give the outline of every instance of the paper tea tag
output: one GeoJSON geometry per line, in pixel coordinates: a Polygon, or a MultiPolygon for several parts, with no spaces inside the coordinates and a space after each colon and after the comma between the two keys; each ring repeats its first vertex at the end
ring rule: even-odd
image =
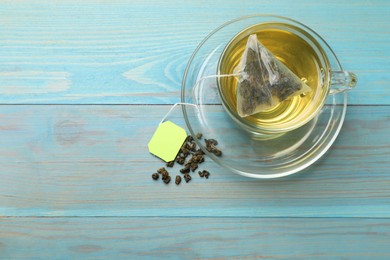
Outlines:
{"type": "Polygon", "coordinates": [[[150,141],[148,145],[149,152],[160,158],[166,162],[169,162],[174,160],[187,136],[186,131],[179,126],[169,121],[166,121],[159,125],[150,141]]]}

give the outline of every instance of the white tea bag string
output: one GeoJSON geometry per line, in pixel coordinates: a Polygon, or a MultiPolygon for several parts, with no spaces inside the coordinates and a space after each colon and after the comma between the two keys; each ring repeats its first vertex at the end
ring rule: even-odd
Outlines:
{"type": "Polygon", "coordinates": [[[181,105],[187,105],[192,106],[197,108],[197,105],[192,103],[178,102],[179,103],[175,103],[165,115],[160,122],[159,125],[161,125],[171,113],[175,108],[176,106],[181,105]]]}
{"type": "Polygon", "coordinates": [[[197,81],[194,86],[192,90],[192,95],[195,100],[195,102],[196,104],[198,100],[196,99],[197,95],[195,95],[195,93],[198,89],[198,86],[199,88],[201,82],[207,79],[214,78],[232,77],[237,77],[241,75],[241,73],[234,73],[230,74],[220,74],[204,76],[197,80],[197,81]]]}
{"type": "Polygon", "coordinates": [[[199,79],[196,84],[199,84],[197,83],[205,79],[212,78],[228,77],[231,76],[238,76],[242,73],[234,73],[230,74],[219,74],[204,76],[199,79]]]}
{"type": "MultiPolygon", "coordinates": [[[[196,99],[195,92],[198,87],[200,82],[204,81],[206,79],[213,78],[217,78],[234,76],[238,76],[241,74],[237,73],[233,73],[235,74],[228,74],[214,75],[210,75],[202,77],[196,82],[193,88],[192,93],[195,100],[196,102],[196,99]]],[[[198,108],[198,106],[197,104],[182,102],[178,102],[174,104],[162,119],[159,124],[160,126],[167,118],[178,105],[185,105],[192,106],[198,108]]]]}

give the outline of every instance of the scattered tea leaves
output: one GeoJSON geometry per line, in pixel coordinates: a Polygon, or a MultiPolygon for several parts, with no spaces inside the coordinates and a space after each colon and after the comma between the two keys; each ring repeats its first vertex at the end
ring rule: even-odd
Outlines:
{"type": "Polygon", "coordinates": [[[201,134],[203,133],[197,133],[196,136],[197,139],[200,140],[201,140],[203,135],[201,134]]]}
{"type": "Polygon", "coordinates": [[[173,167],[174,166],[174,162],[176,161],[169,161],[171,162],[167,162],[166,166],[169,167],[173,167]]]}
{"type": "Polygon", "coordinates": [[[210,174],[207,170],[202,170],[204,171],[200,171],[198,172],[199,176],[203,178],[204,176],[207,180],[210,174]]]}
{"type": "MultiPolygon", "coordinates": [[[[174,168],[174,164],[177,163],[184,166],[180,171],[184,176],[176,175],[175,180],[175,185],[180,185],[183,178],[186,183],[190,182],[192,178],[190,174],[191,172],[195,172],[199,167],[199,165],[205,161],[205,154],[199,147],[198,149],[193,136],[187,136],[178,153],[175,160],[166,163],[166,167],[174,168]]],[[[204,139],[206,150],[211,153],[217,156],[222,156],[222,152],[216,146],[218,145],[218,141],[214,139],[204,139]]],[[[165,184],[169,184],[171,180],[169,173],[164,166],[157,170],[157,173],[152,174],[152,180],[158,180],[160,175],[162,176],[162,180],[165,184]]],[[[198,171],[199,177],[208,179],[210,174],[207,170],[198,171]]],[[[194,137],[198,140],[202,140],[203,136],[200,132],[194,137]]]]}
{"type": "Polygon", "coordinates": [[[171,178],[172,177],[168,176],[164,179],[163,178],[163,182],[166,184],[169,184],[170,180],[171,182],[171,178]]]}
{"type": "Polygon", "coordinates": [[[181,183],[181,177],[178,175],[177,175],[175,180],[175,184],[178,185],[181,183]]]}
{"type": "Polygon", "coordinates": [[[185,174],[184,177],[184,178],[187,184],[191,179],[192,179],[190,175],[189,174],[185,174]]]}

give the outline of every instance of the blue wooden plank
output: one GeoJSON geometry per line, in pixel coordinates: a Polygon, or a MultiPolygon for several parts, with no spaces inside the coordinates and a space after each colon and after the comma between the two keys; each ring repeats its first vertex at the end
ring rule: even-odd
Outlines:
{"type": "MultiPolygon", "coordinates": [[[[172,184],[167,186],[151,179],[151,174],[164,164],[147,152],[147,143],[162,116],[171,106],[12,106],[2,105],[0,111],[0,216],[212,216],[273,217],[390,217],[390,138],[388,129],[390,128],[390,106],[354,106],[349,108],[344,126],[338,139],[328,154],[316,164],[304,172],[290,178],[270,181],[259,181],[239,176],[222,169],[208,159],[202,167],[210,170],[211,176],[208,181],[195,176],[190,183],[179,186],[172,184]]],[[[170,117],[175,123],[183,124],[179,110],[170,117]]],[[[217,118],[221,111],[215,106],[210,112],[217,118]]],[[[170,172],[173,176],[180,173],[177,166],[170,172]]],[[[236,144],[238,148],[245,145],[236,144]]]]}
{"type": "Polygon", "coordinates": [[[206,3],[202,1],[132,1],[56,1],[51,3],[41,0],[34,1],[1,1],[0,9],[0,103],[37,103],[148,104],[167,104],[179,101],[180,84],[187,61],[197,45],[210,31],[228,20],[253,13],[269,13],[287,16],[298,20],[310,26],[325,38],[334,49],[346,69],[356,72],[359,77],[359,84],[357,89],[350,94],[351,104],[389,104],[390,58],[389,17],[390,5],[389,1],[370,1],[362,0],[350,2],[333,0],[317,2],[302,0],[292,3],[286,0],[280,1],[233,1],[219,0],[206,3]]]}
{"type": "Polygon", "coordinates": [[[137,259],[141,258],[155,259],[291,259],[388,259],[390,255],[390,232],[389,219],[301,219],[217,218],[2,218],[0,222],[0,256],[4,259],[26,258],[41,259],[137,259]]]}

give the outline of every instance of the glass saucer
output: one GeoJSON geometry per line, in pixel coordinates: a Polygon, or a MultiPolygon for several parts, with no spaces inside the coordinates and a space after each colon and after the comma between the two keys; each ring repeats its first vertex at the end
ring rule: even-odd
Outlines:
{"type": "MultiPolygon", "coordinates": [[[[273,19],[279,20],[278,16],[254,16],[244,17],[227,23],[216,29],[205,38],[195,51],[189,61],[183,78],[181,96],[182,102],[195,104],[196,106],[183,106],[183,113],[188,129],[193,136],[197,133],[202,133],[205,138],[215,138],[218,142],[218,147],[223,153],[222,157],[217,157],[213,154],[207,152],[202,141],[196,140],[198,145],[218,164],[232,171],[247,177],[260,178],[277,178],[293,174],[306,168],[311,165],[324,155],[334,142],[342,126],[345,117],[347,105],[347,93],[345,92],[334,95],[329,95],[320,113],[305,125],[287,133],[268,135],[252,133],[244,129],[236,123],[226,111],[222,104],[219,94],[216,77],[208,77],[216,74],[219,59],[226,45],[237,32],[257,22],[273,19]]],[[[343,70],[330,47],[326,45],[329,58],[333,70],[343,70]]]]}

